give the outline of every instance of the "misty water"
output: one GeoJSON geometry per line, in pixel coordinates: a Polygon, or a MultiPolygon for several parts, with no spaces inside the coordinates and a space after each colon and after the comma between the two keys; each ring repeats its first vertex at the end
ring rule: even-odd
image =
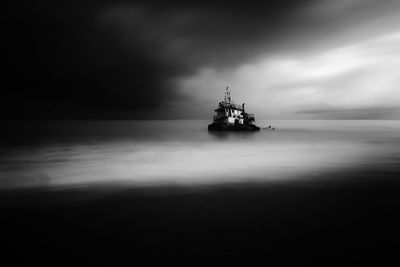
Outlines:
{"type": "Polygon", "coordinates": [[[211,133],[207,131],[208,120],[165,120],[163,121],[73,121],[31,122],[17,128],[18,133],[14,144],[8,144],[4,139],[0,155],[0,188],[40,187],[58,188],[69,187],[87,187],[102,184],[142,187],[165,185],[192,186],[206,186],[218,184],[235,184],[267,182],[289,182],[295,180],[313,181],[323,179],[336,179],[334,175],[324,175],[342,172],[356,172],[372,166],[383,171],[388,171],[399,163],[400,147],[400,121],[354,120],[303,120],[257,121],[260,126],[272,125],[277,130],[263,129],[259,132],[247,133],[211,133]]]}

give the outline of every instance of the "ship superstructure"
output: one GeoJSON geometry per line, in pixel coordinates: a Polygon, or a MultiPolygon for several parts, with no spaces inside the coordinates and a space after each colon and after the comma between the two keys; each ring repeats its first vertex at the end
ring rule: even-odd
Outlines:
{"type": "Polygon", "coordinates": [[[224,101],[219,102],[218,107],[215,111],[217,114],[213,116],[213,123],[208,126],[208,130],[217,130],[215,131],[223,130],[256,131],[260,129],[259,127],[255,125],[255,119],[254,114],[246,113],[245,110],[245,102],[241,105],[236,104],[232,101],[231,96],[231,92],[227,86],[226,88],[224,101]]]}

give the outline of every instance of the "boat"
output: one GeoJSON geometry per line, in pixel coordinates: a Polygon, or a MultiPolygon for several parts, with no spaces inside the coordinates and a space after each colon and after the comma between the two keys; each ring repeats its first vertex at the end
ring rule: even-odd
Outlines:
{"type": "Polygon", "coordinates": [[[217,110],[215,108],[216,115],[213,116],[213,122],[208,125],[208,130],[211,131],[259,131],[261,128],[255,125],[255,115],[245,112],[245,102],[241,105],[236,104],[232,101],[231,96],[231,92],[227,86],[226,88],[224,101],[219,102],[217,110]]]}

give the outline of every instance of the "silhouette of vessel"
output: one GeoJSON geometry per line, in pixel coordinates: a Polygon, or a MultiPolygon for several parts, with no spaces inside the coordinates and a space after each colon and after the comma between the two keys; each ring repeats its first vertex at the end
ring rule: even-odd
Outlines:
{"type": "Polygon", "coordinates": [[[233,102],[231,98],[231,93],[228,86],[226,88],[224,101],[219,102],[218,107],[215,111],[217,114],[213,116],[213,123],[208,125],[208,130],[211,131],[259,131],[261,128],[255,125],[255,119],[254,114],[246,113],[245,110],[245,103],[238,105],[233,102]]]}

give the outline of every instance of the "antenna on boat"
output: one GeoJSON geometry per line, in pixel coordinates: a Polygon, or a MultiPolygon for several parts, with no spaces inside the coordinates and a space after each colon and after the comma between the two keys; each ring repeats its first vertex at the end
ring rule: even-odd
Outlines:
{"type": "Polygon", "coordinates": [[[225,98],[225,102],[229,102],[230,103],[231,102],[231,98],[230,93],[229,86],[226,87],[225,98]]]}

